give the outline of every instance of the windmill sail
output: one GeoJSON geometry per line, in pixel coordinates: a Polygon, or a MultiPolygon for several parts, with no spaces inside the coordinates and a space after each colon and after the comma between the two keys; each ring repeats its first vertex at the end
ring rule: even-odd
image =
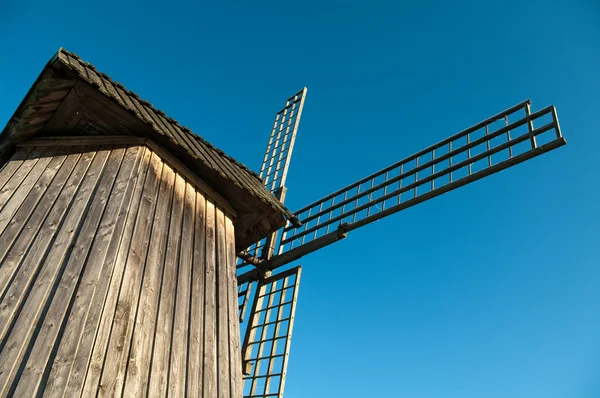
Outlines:
{"type": "MultiPolygon", "coordinates": [[[[259,174],[266,187],[283,203],[285,198],[284,187],[298,129],[306,96],[307,89],[303,88],[287,100],[285,105],[276,115],[267,146],[259,174]]],[[[270,239],[266,238],[250,247],[245,251],[250,255],[258,258],[266,256],[263,250],[270,239]]]]}
{"type": "MultiPolygon", "coordinates": [[[[285,183],[290,162],[306,96],[308,89],[304,88],[286,100],[285,106],[276,114],[274,123],[272,128],[259,175],[268,189],[283,203],[285,198],[285,183]]],[[[274,243],[278,237],[277,233],[265,238],[249,247],[245,252],[251,257],[260,258],[267,258],[272,256],[274,243]]],[[[238,284],[238,299],[240,323],[244,321],[248,301],[253,291],[254,286],[247,282],[238,284]]],[[[250,264],[238,258],[237,269],[242,270],[250,264]]]]}
{"type": "Polygon", "coordinates": [[[260,281],[253,302],[250,320],[245,333],[242,355],[244,362],[244,398],[283,397],[288,359],[301,272],[301,267],[296,267],[260,281]]]}
{"type": "Polygon", "coordinates": [[[263,163],[259,174],[268,189],[273,192],[285,185],[287,174],[298,128],[306,95],[307,89],[304,88],[288,99],[284,108],[277,113],[269,140],[263,163]]]}
{"type": "MultiPolygon", "coordinates": [[[[301,209],[295,213],[303,226],[297,227],[288,224],[284,229],[277,255],[259,265],[263,270],[272,270],[345,237],[347,232],[520,163],[566,144],[560,130],[556,110],[552,105],[532,114],[530,108],[530,101],[524,101],[469,128],[410,156],[335,192],[301,209]]],[[[253,278],[252,271],[238,277],[239,282],[253,278]]]]}

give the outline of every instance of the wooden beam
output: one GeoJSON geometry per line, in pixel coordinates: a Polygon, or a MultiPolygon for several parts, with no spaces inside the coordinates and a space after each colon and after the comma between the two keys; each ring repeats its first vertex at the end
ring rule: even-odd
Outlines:
{"type": "Polygon", "coordinates": [[[144,145],[148,147],[198,189],[202,191],[213,200],[218,206],[229,218],[236,219],[237,213],[230,203],[206,183],[199,176],[178,160],[168,151],[152,140],[147,138],[134,136],[64,136],[54,137],[48,137],[34,138],[17,144],[17,147],[44,147],[88,145],[144,145]]]}

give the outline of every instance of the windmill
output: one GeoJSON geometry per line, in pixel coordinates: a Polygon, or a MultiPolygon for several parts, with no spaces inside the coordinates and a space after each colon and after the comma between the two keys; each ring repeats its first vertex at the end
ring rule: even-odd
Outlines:
{"type": "MultiPolygon", "coordinates": [[[[305,255],[345,238],[349,232],[385,217],[550,151],[566,144],[561,132],[555,107],[551,105],[533,113],[528,99],[360,180],[333,192],[295,212],[296,219],[291,219],[285,227],[238,253],[237,273],[239,314],[243,341],[242,352],[244,379],[244,398],[282,397],[284,388],[301,271],[301,266],[286,267],[305,255]],[[282,267],[288,268],[278,273],[282,267]]],[[[305,87],[287,100],[283,109],[276,114],[260,173],[266,187],[283,203],[286,196],[286,178],[307,92],[305,87]]]]}

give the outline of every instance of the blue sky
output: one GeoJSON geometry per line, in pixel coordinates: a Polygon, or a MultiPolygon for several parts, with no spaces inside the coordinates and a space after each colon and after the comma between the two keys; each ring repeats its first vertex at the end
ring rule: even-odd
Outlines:
{"type": "Polygon", "coordinates": [[[102,3],[10,1],[0,4],[0,124],[6,123],[48,59],[63,45],[253,169],[258,171],[274,115],[288,96],[307,85],[309,92],[288,178],[287,204],[291,211],[529,97],[534,110],[556,104],[567,146],[351,233],[346,240],[303,259],[303,274],[286,387],[286,398],[323,397],[591,398],[600,396],[600,356],[599,163],[595,150],[600,144],[597,119],[600,105],[600,3],[593,1],[414,2],[348,1],[258,2],[138,2],[106,1],[102,3]]]}

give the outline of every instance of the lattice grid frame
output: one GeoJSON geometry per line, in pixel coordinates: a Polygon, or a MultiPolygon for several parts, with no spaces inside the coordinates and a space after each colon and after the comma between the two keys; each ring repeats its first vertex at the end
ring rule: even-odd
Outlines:
{"type": "Polygon", "coordinates": [[[251,318],[245,333],[242,356],[245,363],[249,363],[249,373],[244,376],[244,398],[250,398],[283,397],[288,358],[301,273],[301,266],[290,269],[259,282],[256,294],[254,298],[251,318]]]}

